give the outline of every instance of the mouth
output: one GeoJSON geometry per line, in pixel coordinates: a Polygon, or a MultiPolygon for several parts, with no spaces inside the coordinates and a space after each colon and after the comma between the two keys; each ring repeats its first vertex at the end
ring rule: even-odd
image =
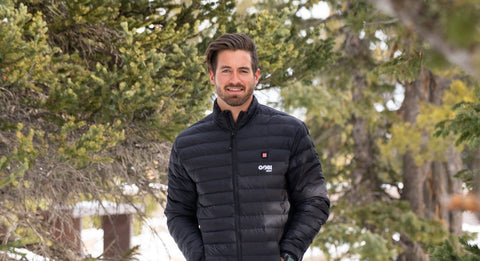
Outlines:
{"type": "Polygon", "coordinates": [[[245,86],[226,86],[225,90],[232,93],[236,93],[243,92],[245,88],[243,87],[245,86]]]}

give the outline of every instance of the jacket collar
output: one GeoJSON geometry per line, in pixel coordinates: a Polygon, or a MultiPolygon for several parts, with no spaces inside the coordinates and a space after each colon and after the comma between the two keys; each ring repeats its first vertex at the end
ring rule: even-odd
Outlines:
{"type": "Polygon", "coordinates": [[[217,124],[222,128],[230,130],[240,129],[244,126],[254,117],[258,110],[259,104],[255,96],[254,96],[250,105],[247,112],[241,111],[239,115],[236,123],[234,123],[232,113],[228,110],[222,111],[218,105],[216,99],[213,107],[213,116],[217,124]]]}

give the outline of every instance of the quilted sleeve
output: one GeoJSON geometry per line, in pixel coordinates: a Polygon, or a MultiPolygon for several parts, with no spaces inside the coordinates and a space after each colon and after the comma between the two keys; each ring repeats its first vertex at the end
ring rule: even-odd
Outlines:
{"type": "Polygon", "coordinates": [[[289,214],[289,219],[282,239],[280,243],[280,248],[282,252],[288,252],[296,256],[299,261],[303,256],[322,226],[327,221],[329,214],[330,202],[328,197],[321,165],[317,152],[314,146],[306,126],[303,124],[298,130],[295,139],[290,159],[289,169],[286,175],[291,207],[289,214]]]}
{"type": "Polygon", "coordinates": [[[196,187],[194,183],[187,174],[180,161],[174,147],[171,153],[169,165],[167,204],[165,210],[165,214],[167,218],[167,225],[170,233],[187,260],[190,261],[200,261],[204,260],[204,252],[203,243],[196,215],[196,210],[197,198],[196,187]]]}

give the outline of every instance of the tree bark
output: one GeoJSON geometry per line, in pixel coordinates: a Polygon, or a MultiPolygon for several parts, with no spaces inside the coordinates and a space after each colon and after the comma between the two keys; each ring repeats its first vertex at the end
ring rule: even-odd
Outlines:
{"type": "MultiPolygon", "coordinates": [[[[372,137],[368,129],[366,120],[361,113],[354,113],[351,120],[353,128],[352,133],[354,143],[353,147],[354,155],[354,167],[351,172],[352,188],[350,192],[350,202],[360,205],[374,202],[379,196],[380,183],[375,170],[375,160],[374,145],[372,137]]],[[[366,62],[369,58],[368,42],[359,38],[358,35],[350,33],[346,35],[345,46],[345,50],[349,57],[358,61],[366,62]]],[[[355,104],[364,101],[364,95],[363,93],[366,88],[366,82],[364,68],[366,67],[364,66],[356,66],[352,70],[352,83],[354,87],[352,89],[352,102],[355,104]]]]}
{"type": "MultiPolygon", "coordinates": [[[[425,217],[432,219],[440,219],[451,233],[458,235],[462,234],[462,224],[463,220],[461,211],[451,211],[447,206],[448,199],[451,195],[461,193],[462,189],[462,181],[453,176],[462,169],[462,160],[461,153],[455,149],[452,144],[445,153],[445,161],[441,161],[437,160],[432,162],[426,167],[430,169],[427,172],[426,182],[424,186],[424,198],[427,211],[425,217]]],[[[429,91],[428,102],[437,106],[442,106],[442,99],[444,95],[444,91],[448,89],[451,83],[451,80],[433,75],[431,75],[432,79],[429,85],[429,91]]]]}
{"type": "Polygon", "coordinates": [[[423,249],[420,244],[410,239],[409,237],[402,233],[400,236],[400,242],[401,248],[405,251],[399,255],[396,260],[397,261],[427,261],[429,260],[428,256],[424,253],[423,249]]]}
{"type": "MultiPolygon", "coordinates": [[[[403,183],[404,187],[401,195],[402,199],[410,203],[410,206],[415,214],[423,217],[425,214],[425,210],[423,194],[423,184],[426,178],[425,173],[420,166],[415,163],[413,152],[411,150],[407,150],[403,157],[403,167],[402,171],[403,175],[403,183]]],[[[412,83],[405,84],[405,90],[404,99],[401,110],[404,121],[414,125],[420,110],[420,103],[424,85],[422,79],[418,79],[412,83]]],[[[425,74],[424,70],[421,74],[425,74]]]]}
{"type": "MultiPolygon", "coordinates": [[[[450,232],[459,235],[461,234],[462,220],[461,212],[457,211],[451,211],[447,206],[450,195],[461,193],[462,186],[461,181],[453,177],[462,167],[462,160],[460,152],[456,151],[452,145],[444,154],[445,161],[424,159],[423,163],[419,164],[415,162],[413,153],[410,149],[403,155],[403,180],[404,188],[401,195],[402,199],[408,201],[415,214],[424,218],[440,220],[450,232]]],[[[417,117],[420,112],[422,102],[440,106],[444,92],[450,86],[450,81],[436,76],[429,71],[423,68],[421,72],[421,76],[415,81],[405,86],[405,96],[401,111],[405,122],[409,122],[412,126],[416,123],[417,117]]],[[[406,251],[400,255],[398,260],[425,260],[425,254],[419,251],[417,244],[405,235],[401,238],[403,249],[406,251]]],[[[426,146],[430,138],[425,131],[422,135],[421,146],[426,146]]]]}

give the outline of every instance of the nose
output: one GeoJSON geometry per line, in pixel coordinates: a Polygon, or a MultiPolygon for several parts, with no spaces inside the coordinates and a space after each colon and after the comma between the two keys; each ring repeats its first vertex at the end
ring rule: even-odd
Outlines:
{"type": "Polygon", "coordinates": [[[240,76],[238,72],[233,72],[231,77],[230,80],[231,84],[239,84],[241,83],[240,76]]]}

